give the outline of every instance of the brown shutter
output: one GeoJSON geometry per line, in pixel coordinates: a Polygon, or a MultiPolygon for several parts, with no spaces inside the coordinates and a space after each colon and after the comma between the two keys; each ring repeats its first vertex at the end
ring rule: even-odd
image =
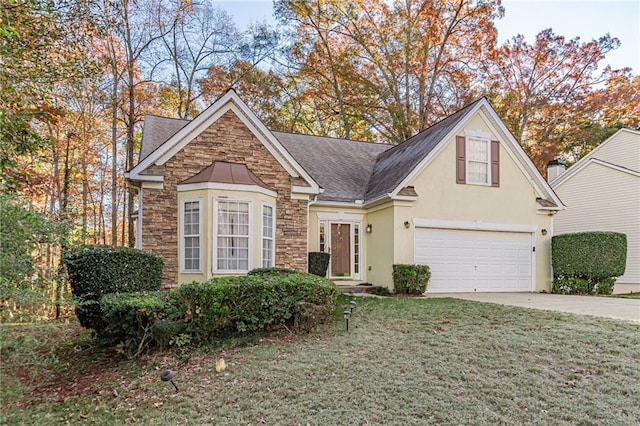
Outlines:
{"type": "Polygon", "coordinates": [[[500,179],[500,170],[499,166],[500,150],[500,145],[499,141],[493,140],[491,142],[491,178],[492,182],[491,183],[493,187],[499,187],[500,179]]]}
{"type": "Polygon", "coordinates": [[[456,182],[459,184],[466,184],[466,175],[465,140],[465,136],[456,136],[456,182]]]}

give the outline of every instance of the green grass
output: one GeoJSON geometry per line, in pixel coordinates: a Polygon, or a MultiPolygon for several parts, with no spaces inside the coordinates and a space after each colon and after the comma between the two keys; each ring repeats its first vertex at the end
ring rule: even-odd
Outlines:
{"type": "Polygon", "coordinates": [[[640,423],[640,324],[582,316],[449,299],[401,298],[360,298],[346,333],[342,317],[314,332],[303,336],[282,335],[240,340],[215,348],[159,353],[138,361],[126,361],[109,349],[93,346],[76,353],[73,349],[77,344],[92,344],[87,333],[66,325],[44,326],[57,332],[47,341],[31,341],[29,336],[42,335],[41,327],[20,331],[2,328],[2,424],[48,425],[61,423],[104,424],[357,425],[494,424],[587,425],[640,423]],[[158,379],[165,368],[174,369],[180,393],[158,379]],[[226,359],[226,371],[216,374],[214,365],[217,358],[226,359]],[[32,371],[32,375],[15,374],[20,368],[32,371]]]}

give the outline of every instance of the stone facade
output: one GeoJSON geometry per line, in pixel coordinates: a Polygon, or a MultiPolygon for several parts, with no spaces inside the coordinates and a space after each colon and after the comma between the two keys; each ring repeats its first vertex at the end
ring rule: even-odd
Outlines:
{"type": "MultiPolygon", "coordinates": [[[[232,111],[227,112],[179,152],[164,165],[164,178],[163,189],[143,189],[143,214],[142,239],[143,249],[162,257],[164,261],[163,286],[168,287],[175,287],[178,281],[178,208],[177,185],[217,161],[244,164],[269,187],[277,192],[276,205],[276,245],[275,266],[307,271],[307,200],[291,199],[291,176],[232,111]]],[[[202,218],[207,221],[213,218],[202,218]]]]}

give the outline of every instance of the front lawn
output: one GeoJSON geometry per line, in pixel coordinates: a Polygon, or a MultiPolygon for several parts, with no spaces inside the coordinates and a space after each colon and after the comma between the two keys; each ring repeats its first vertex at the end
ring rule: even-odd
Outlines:
{"type": "Polygon", "coordinates": [[[127,361],[112,350],[94,346],[86,332],[73,325],[48,325],[36,327],[2,327],[2,376],[0,424],[50,425],[63,423],[102,424],[361,425],[490,424],[640,424],[640,324],[451,299],[397,298],[358,298],[347,334],[342,317],[309,335],[295,336],[287,334],[228,342],[220,347],[159,353],[138,361],[127,361]],[[160,373],[168,367],[174,370],[177,393],[169,383],[159,381],[160,373]],[[222,357],[226,362],[226,370],[216,374],[215,361],[222,357]]]}

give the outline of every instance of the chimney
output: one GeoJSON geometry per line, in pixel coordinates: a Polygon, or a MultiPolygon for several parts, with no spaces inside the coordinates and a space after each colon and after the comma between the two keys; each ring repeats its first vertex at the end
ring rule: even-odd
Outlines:
{"type": "Polygon", "coordinates": [[[547,166],[547,182],[551,182],[561,175],[565,172],[565,164],[563,160],[556,159],[549,162],[547,166]]]}

